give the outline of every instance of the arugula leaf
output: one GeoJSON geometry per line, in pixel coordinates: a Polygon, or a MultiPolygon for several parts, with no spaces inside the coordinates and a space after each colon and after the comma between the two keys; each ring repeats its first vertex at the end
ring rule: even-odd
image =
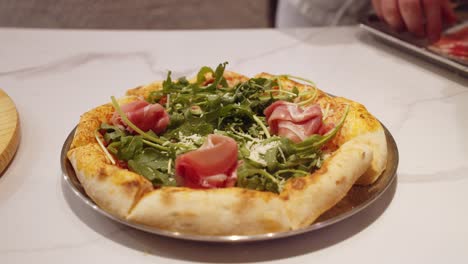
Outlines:
{"type": "Polygon", "coordinates": [[[162,90],[163,94],[168,95],[166,94],[181,92],[186,92],[190,91],[190,84],[186,78],[184,77],[179,78],[176,82],[173,81],[171,77],[172,72],[170,70],[168,73],[165,81],[163,81],[162,90]]]}
{"type": "Polygon", "coordinates": [[[121,143],[120,141],[118,141],[110,143],[107,147],[108,151],[114,155],[117,156],[119,149],[119,147],[121,143]]]}
{"type": "Polygon", "coordinates": [[[244,163],[238,167],[237,172],[238,180],[237,178],[236,186],[238,187],[256,190],[261,191],[268,191],[277,193],[280,192],[281,185],[280,181],[270,174],[264,170],[252,167],[248,163],[244,163]]]}
{"type": "Polygon", "coordinates": [[[156,150],[152,148],[145,148],[140,152],[132,159],[128,161],[128,165],[131,170],[136,172],[142,175],[153,183],[153,185],[160,186],[175,186],[175,181],[170,175],[168,171],[169,164],[170,158],[168,155],[156,150]]]}
{"type": "Polygon", "coordinates": [[[149,95],[147,99],[146,98],[147,102],[148,102],[152,104],[157,103],[159,103],[161,99],[165,96],[163,91],[159,90],[155,90],[157,91],[152,91],[149,95]]]}
{"type": "Polygon", "coordinates": [[[264,158],[266,162],[266,167],[269,172],[271,172],[275,171],[278,166],[279,163],[278,158],[278,150],[277,146],[266,151],[264,158]]]}
{"type": "Polygon", "coordinates": [[[227,62],[218,65],[213,74],[214,79],[212,83],[204,87],[200,87],[198,81],[201,80],[204,81],[204,74],[208,72],[213,72],[213,70],[212,69],[207,67],[203,67],[197,75],[197,85],[193,86],[192,89],[192,93],[205,92],[213,92],[217,90],[220,83],[223,87],[227,87],[227,83],[223,76],[225,68],[227,64],[227,62]],[[203,78],[201,78],[201,75],[203,75],[203,78]],[[199,78],[200,75],[200,79],[199,78]]]}
{"type": "Polygon", "coordinates": [[[196,134],[203,136],[213,133],[214,129],[214,128],[211,124],[203,122],[203,118],[199,120],[194,120],[187,122],[184,123],[175,129],[169,131],[162,135],[166,138],[178,140],[180,134],[187,136],[191,135],[196,134]]]}
{"type": "Polygon", "coordinates": [[[121,160],[127,161],[131,159],[137,154],[142,151],[143,147],[143,143],[142,138],[141,136],[124,136],[126,137],[122,137],[120,143],[118,147],[117,157],[121,160]]]}
{"type": "Polygon", "coordinates": [[[297,177],[306,176],[310,174],[309,172],[302,170],[289,169],[285,169],[283,170],[279,170],[273,174],[277,177],[280,177],[285,179],[293,177],[297,177]]]}
{"type": "Polygon", "coordinates": [[[178,113],[174,113],[170,115],[170,122],[168,126],[168,129],[173,129],[178,127],[184,123],[185,119],[183,115],[183,114],[178,113]]]}
{"type": "Polygon", "coordinates": [[[216,69],[215,68],[214,78],[214,82],[208,87],[206,88],[217,89],[219,84],[220,84],[224,87],[228,86],[227,85],[227,83],[223,76],[224,76],[224,72],[227,64],[228,64],[228,62],[224,62],[224,63],[218,65],[216,69]]]}
{"type": "Polygon", "coordinates": [[[212,68],[205,66],[204,65],[199,71],[197,75],[197,84],[199,85],[206,81],[205,75],[208,73],[212,73],[214,75],[215,73],[212,68]]]}
{"type": "Polygon", "coordinates": [[[185,76],[183,76],[179,78],[177,82],[180,86],[186,86],[190,85],[189,81],[187,80],[185,76]]]}
{"type": "Polygon", "coordinates": [[[252,100],[257,99],[264,94],[266,90],[271,90],[275,82],[268,79],[262,78],[252,78],[245,82],[238,84],[235,88],[234,97],[235,95],[236,102],[242,102],[247,99],[252,100]]]}
{"type": "Polygon", "coordinates": [[[225,106],[221,109],[219,113],[218,128],[222,129],[226,128],[228,124],[235,124],[235,126],[239,126],[246,130],[251,126],[254,121],[253,112],[247,107],[235,104],[232,104],[225,106]]]}
{"type": "Polygon", "coordinates": [[[180,86],[175,82],[173,82],[171,76],[172,72],[170,71],[169,70],[165,81],[163,81],[162,90],[165,93],[163,94],[167,94],[171,92],[176,92],[179,90],[180,86]]]}
{"type": "Polygon", "coordinates": [[[126,136],[126,132],[116,126],[113,126],[106,123],[102,123],[100,127],[100,129],[105,131],[104,138],[107,143],[120,140],[120,138],[126,136]]]}
{"type": "MultiPolygon", "coordinates": [[[[312,135],[304,141],[297,144],[288,139],[270,135],[263,111],[276,100],[283,100],[301,105],[307,104],[314,100],[317,91],[300,92],[296,86],[291,90],[284,90],[280,82],[281,79],[293,78],[311,83],[310,81],[302,78],[286,75],[277,76],[271,79],[261,78],[253,78],[230,87],[224,77],[226,63],[221,63],[215,69],[205,66],[200,69],[195,82],[191,83],[184,77],[173,80],[169,71],[160,91],[153,91],[147,99],[151,104],[167,100],[166,109],[170,117],[170,123],[164,134],[159,136],[151,132],[143,132],[136,130],[140,135],[129,135],[126,131],[114,126],[103,124],[100,129],[105,131],[104,138],[108,144],[107,149],[121,160],[127,161],[129,168],[147,178],[157,186],[175,185],[174,171],[172,162],[178,155],[199,148],[200,144],[179,138],[196,134],[202,137],[212,133],[222,134],[235,139],[239,147],[238,157],[242,161],[237,171],[238,179],[236,185],[240,187],[263,191],[280,192],[285,180],[294,177],[301,177],[309,174],[321,166],[322,160],[321,147],[331,140],[341,128],[348,111],[336,127],[324,135],[312,135]],[[213,80],[205,86],[207,73],[211,73],[213,80]],[[279,141],[262,148],[272,141],[279,141]]],[[[121,109],[113,97],[114,106],[119,113],[121,109]]]]}

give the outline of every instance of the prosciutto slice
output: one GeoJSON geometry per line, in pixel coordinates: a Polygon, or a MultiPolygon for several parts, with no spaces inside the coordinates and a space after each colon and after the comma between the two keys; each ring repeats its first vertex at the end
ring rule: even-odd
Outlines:
{"type": "Polygon", "coordinates": [[[179,186],[184,186],[192,188],[213,188],[230,187],[234,186],[237,176],[236,171],[238,162],[237,159],[238,148],[235,140],[229,137],[213,134],[209,134],[204,144],[198,149],[178,156],[175,162],[175,166],[176,180],[179,186]]]}
{"type": "MultiPolygon", "coordinates": [[[[151,130],[157,134],[159,134],[165,131],[169,123],[169,116],[165,110],[164,107],[159,104],[150,104],[143,100],[138,100],[121,106],[122,111],[126,114],[127,118],[140,129],[146,132],[151,130]]],[[[112,124],[125,127],[129,131],[133,133],[134,131],[123,122],[121,116],[115,111],[111,119],[112,124]]]]}
{"type": "Polygon", "coordinates": [[[316,104],[303,108],[296,104],[284,101],[276,101],[264,110],[264,111],[271,133],[277,135],[288,138],[297,143],[314,134],[324,134],[330,130],[332,126],[323,124],[322,119],[322,112],[320,106],[316,104]]]}
{"type": "Polygon", "coordinates": [[[430,49],[440,53],[452,56],[467,63],[468,63],[468,26],[463,27],[463,28],[451,33],[446,34],[442,36],[440,40],[429,47],[430,49]]]}

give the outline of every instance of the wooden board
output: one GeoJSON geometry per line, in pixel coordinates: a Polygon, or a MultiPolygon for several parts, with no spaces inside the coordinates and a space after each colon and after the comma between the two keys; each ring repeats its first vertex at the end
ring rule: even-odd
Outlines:
{"type": "Polygon", "coordinates": [[[19,142],[19,119],[17,111],[15,105],[9,96],[0,88],[0,177],[2,173],[6,168],[12,159],[17,149],[19,142]]]}

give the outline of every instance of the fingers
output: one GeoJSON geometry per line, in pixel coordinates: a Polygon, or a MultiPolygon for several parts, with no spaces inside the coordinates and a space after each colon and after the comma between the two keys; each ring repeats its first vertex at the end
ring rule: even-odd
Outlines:
{"type": "Polygon", "coordinates": [[[416,36],[421,37],[426,36],[432,42],[437,41],[440,37],[442,29],[444,23],[452,24],[457,21],[456,15],[450,5],[450,0],[372,0],[373,6],[377,15],[389,25],[392,29],[399,31],[406,28],[407,30],[416,36]]]}
{"type": "Polygon", "coordinates": [[[441,6],[440,1],[436,0],[422,0],[424,12],[426,19],[426,33],[428,38],[430,42],[434,42],[438,40],[440,36],[442,29],[442,19],[441,15],[442,10],[441,6]]]}
{"type": "Polygon", "coordinates": [[[392,28],[395,30],[400,30],[404,29],[404,23],[401,16],[398,4],[398,0],[383,0],[385,1],[380,1],[380,7],[382,15],[384,19],[390,26],[392,28]]]}
{"type": "Polygon", "coordinates": [[[403,21],[408,31],[412,33],[418,37],[423,37],[425,34],[423,9],[422,8],[419,0],[399,0],[398,4],[403,21]]]}
{"type": "Polygon", "coordinates": [[[372,4],[375,11],[377,15],[380,19],[384,19],[383,18],[381,7],[381,0],[372,0],[372,4]]]}
{"type": "Polygon", "coordinates": [[[444,21],[450,25],[451,25],[457,22],[457,17],[453,9],[450,4],[450,2],[449,0],[445,0],[442,4],[441,9],[442,7],[442,14],[444,21]]]}

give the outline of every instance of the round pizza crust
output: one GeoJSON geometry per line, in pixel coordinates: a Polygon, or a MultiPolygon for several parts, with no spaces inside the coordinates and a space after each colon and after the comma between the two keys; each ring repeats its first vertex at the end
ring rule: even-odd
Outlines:
{"type": "MultiPolygon", "coordinates": [[[[371,184],[376,181],[385,168],[387,159],[387,146],[383,128],[376,118],[371,115],[363,105],[344,98],[330,96],[319,90],[314,102],[333,110],[327,118],[334,123],[340,120],[348,104],[350,110],[343,126],[339,132],[327,147],[332,150],[331,156],[325,160],[321,168],[308,176],[288,179],[281,193],[277,194],[234,187],[228,188],[199,190],[182,187],[166,187],[155,189],[150,182],[140,175],[110,164],[94,137],[94,131],[104,122],[108,122],[114,111],[112,104],[102,105],[86,113],[81,117],[71,146],[67,155],[85,191],[98,206],[121,219],[165,230],[197,235],[250,235],[293,230],[310,225],[323,213],[332,207],[343,198],[354,184],[371,184]]],[[[146,96],[152,91],[161,88],[163,82],[156,82],[148,85],[129,90],[126,97],[120,99],[119,103],[124,104],[146,96]]],[[[311,89],[311,87],[280,77],[281,84],[287,89],[311,89]]],[[[230,85],[245,81],[247,77],[231,72],[226,72],[225,77],[230,85]]],[[[262,73],[256,77],[277,78],[271,74],[262,73]]]]}

